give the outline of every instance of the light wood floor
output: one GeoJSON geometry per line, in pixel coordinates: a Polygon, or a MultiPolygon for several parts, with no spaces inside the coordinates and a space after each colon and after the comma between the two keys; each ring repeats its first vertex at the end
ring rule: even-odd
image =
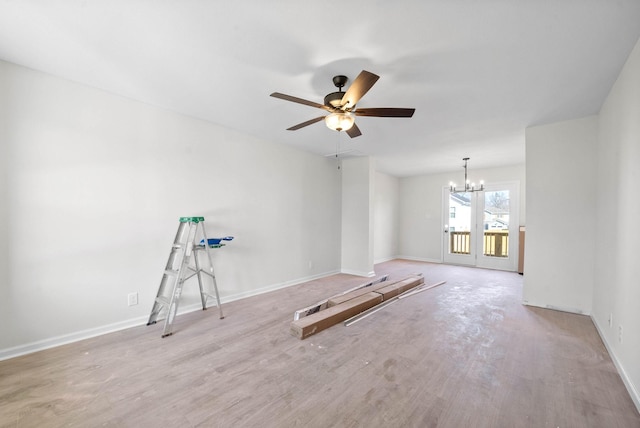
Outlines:
{"type": "Polygon", "coordinates": [[[448,283],[398,302],[349,327],[338,325],[302,341],[288,334],[293,311],[335,293],[364,282],[363,278],[339,275],[225,305],[225,320],[219,320],[215,309],[178,316],[173,336],[161,340],[161,325],[144,326],[0,362],[0,427],[275,427],[640,427],[640,418],[589,317],[521,306],[522,277],[513,273],[404,261],[392,261],[376,266],[377,273],[399,278],[408,273],[422,272],[428,285],[444,280],[448,283]]]}

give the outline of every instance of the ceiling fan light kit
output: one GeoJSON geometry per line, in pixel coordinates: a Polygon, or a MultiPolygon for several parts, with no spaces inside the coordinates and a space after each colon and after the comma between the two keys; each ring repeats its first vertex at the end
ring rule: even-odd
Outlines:
{"type": "Polygon", "coordinates": [[[328,128],[337,131],[346,131],[352,128],[355,122],[355,118],[352,114],[348,112],[341,113],[331,113],[325,117],[325,123],[328,128]]]}
{"type": "Polygon", "coordinates": [[[346,131],[351,138],[359,137],[361,133],[355,122],[355,116],[384,117],[400,117],[411,118],[416,110],[412,108],[369,108],[359,109],[355,107],[359,101],[371,88],[380,77],[364,69],[356,78],[346,92],[341,91],[348,79],[345,75],[338,75],[333,77],[333,82],[339,91],[330,93],[324,97],[324,105],[296,97],[276,92],[272,93],[271,96],[277,98],[325,110],[331,114],[325,116],[321,116],[287,128],[287,130],[297,130],[317,122],[324,120],[327,127],[337,131],[346,131]]]}

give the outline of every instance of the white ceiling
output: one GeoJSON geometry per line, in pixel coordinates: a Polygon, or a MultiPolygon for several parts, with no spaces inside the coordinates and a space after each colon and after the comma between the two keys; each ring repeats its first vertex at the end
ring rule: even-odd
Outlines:
{"type": "Polygon", "coordinates": [[[0,0],[0,59],[96,87],[140,101],[226,126],[270,141],[287,144],[320,154],[335,154],[336,150],[374,156],[379,170],[399,176],[458,170],[465,156],[471,157],[470,169],[524,163],[524,129],[528,126],[596,114],[640,34],[640,0],[453,0],[349,1],[251,0],[0,0]],[[276,91],[318,102],[335,90],[331,78],[338,73],[353,79],[363,68],[382,77],[360,102],[358,107],[415,107],[413,119],[359,117],[356,122],[364,135],[355,139],[328,129],[320,122],[297,131],[285,131],[290,126],[324,114],[322,110],[269,97],[269,93],[276,91]]]}

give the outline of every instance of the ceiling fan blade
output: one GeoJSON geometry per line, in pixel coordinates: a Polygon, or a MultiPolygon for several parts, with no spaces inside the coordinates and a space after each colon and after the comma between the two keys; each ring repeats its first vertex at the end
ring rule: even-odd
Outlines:
{"type": "Polygon", "coordinates": [[[413,116],[415,109],[413,108],[359,108],[352,113],[358,116],[383,117],[404,117],[408,118],[413,116]]]}
{"type": "Polygon", "coordinates": [[[347,134],[352,138],[358,137],[358,136],[362,135],[361,131],[360,130],[356,124],[354,123],[351,128],[346,131],[347,134]]]}
{"type": "Polygon", "coordinates": [[[292,96],[276,92],[269,95],[270,96],[281,99],[305,105],[322,109],[329,111],[333,111],[331,109],[324,105],[315,102],[292,96]]]}
{"type": "Polygon", "coordinates": [[[326,116],[322,116],[315,118],[301,123],[288,128],[286,129],[291,131],[299,129],[323,120],[326,116]]]}
{"type": "Polygon", "coordinates": [[[363,70],[355,79],[343,97],[341,101],[342,108],[353,108],[358,102],[371,88],[379,78],[379,76],[365,70],[363,70]]]}

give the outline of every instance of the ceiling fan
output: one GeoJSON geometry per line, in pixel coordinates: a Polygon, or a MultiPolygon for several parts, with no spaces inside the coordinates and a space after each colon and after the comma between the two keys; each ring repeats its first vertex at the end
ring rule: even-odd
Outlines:
{"type": "Polygon", "coordinates": [[[356,108],[356,104],[371,88],[380,77],[364,69],[355,79],[346,92],[341,91],[348,79],[345,75],[340,75],[333,77],[333,83],[338,88],[338,92],[332,92],[325,96],[323,104],[276,92],[269,95],[273,97],[322,109],[330,113],[329,115],[317,117],[293,126],[286,130],[297,130],[323,120],[329,128],[338,131],[344,131],[352,138],[360,136],[361,132],[355,122],[355,116],[384,117],[402,117],[409,118],[413,116],[415,108],[356,108]]]}

